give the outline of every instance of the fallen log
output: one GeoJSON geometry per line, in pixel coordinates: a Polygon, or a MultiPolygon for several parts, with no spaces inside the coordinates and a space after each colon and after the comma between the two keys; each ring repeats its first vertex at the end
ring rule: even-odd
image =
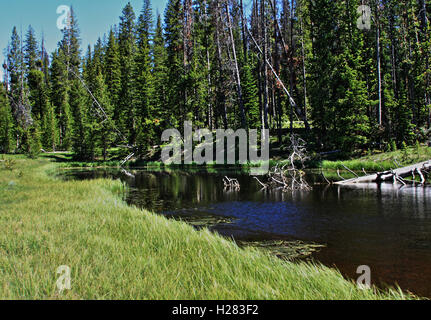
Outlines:
{"type": "Polygon", "coordinates": [[[345,169],[354,175],[354,176],[359,177],[357,174],[346,166],[344,165],[342,165],[345,169]]]}
{"type": "Polygon", "coordinates": [[[421,170],[427,170],[431,169],[431,160],[430,160],[393,170],[386,171],[355,178],[336,182],[336,184],[341,185],[353,184],[358,183],[370,183],[374,182],[377,183],[382,182],[393,181],[394,177],[398,176],[400,178],[404,178],[412,175],[412,171],[416,172],[420,175],[422,174],[421,180],[422,185],[425,181],[425,179],[423,175],[421,170]]]}
{"type": "Polygon", "coordinates": [[[421,184],[424,184],[425,183],[425,179],[424,176],[421,171],[420,168],[416,168],[416,172],[417,172],[421,179],[421,184]]]}

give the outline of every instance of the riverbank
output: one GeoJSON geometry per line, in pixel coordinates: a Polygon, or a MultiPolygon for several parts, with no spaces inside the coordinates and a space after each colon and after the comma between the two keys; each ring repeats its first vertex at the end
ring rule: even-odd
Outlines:
{"type": "Polygon", "coordinates": [[[0,166],[0,297],[4,299],[405,299],[405,295],[397,291],[360,290],[351,282],[344,280],[338,272],[329,268],[302,263],[285,262],[252,248],[241,249],[232,242],[206,231],[197,231],[184,223],[169,220],[151,213],[128,206],[122,201],[120,195],[124,187],[119,181],[102,180],[82,181],[61,181],[51,176],[57,166],[44,159],[30,160],[5,156],[13,161],[6,170],[3,162],[0,166]],[[59,294],[56,285],[59,275],[55,272],[61,264],[71,267],[71,289],[59,294]]]}
{"type": "MultiPolygon", "coordinates": [[[[388,152],[375,152],[361,157],[347,160],[326,160],[315,154],[306,164],[307,168],[313,169],[336,170],[343,170],[347,167],[352,170],[359,172],[363,170],[373,172],[390,170],[400,166],[405,166],[431,159],[431,148],[423,145],[419,145],[412,147],[406,147],[405,149],[388,152]]],[[[63,167],[79,168],[104,167],[119,167],[124,160],[116,155],[105,161],[100,159],[95,161],[74,161],[72,152],[65,152],[49,153],[50,152],[41,154],[41,158],[45,158],[56,162],[63,167]]],[[[125,167],[136,168],[148,167],[155,168],[218,168],[222,168],[227,166],[214,163],[202,165],[193,164],[189,165],[179,165],[173,164],[167,165],[159,161],[147,161],[134,159],[124,164],[125,167]]],[[[260,164],[246,163],[248,164],[238,164],[234,167],[245,170],[260,164]]],[[[278,157],[270,160],[268,165],[273,166],[286,160],[278,157]]]]}
{"type": "Polygon", "coordinates": [[[364,156],[356,159],[340,161],[336,161],[322,160],[315,168],[324,173],[325,177],[332,182],[339,181],[343,179],[349,179],[357,177],[348,170],[355,171],[357,175],[362,176],[362,175],[392,170],[403,167],[430,160],[431,158],[431,148],[426,146],[418,145],[413,147],[407,147],[403,150],[391,151],[393,152],[376,153],[364,156]]]}
{"type": "Polygon", "coordinates": [[[421,162],[426,161],[431,159],[431,148],[429,147],[419,145],[414,147],[407,147],[403,150],[391,151],[393,152],[376,153],[355,159],[343,161],[322,161],[320,167],[327,170],[330,169],[335,170],[339,169],[344,171],[346,167],[354,171],[360,171],[364,170],[372,172],[384,171],[397,168],[398,167],[406,166],[421,162]]]}

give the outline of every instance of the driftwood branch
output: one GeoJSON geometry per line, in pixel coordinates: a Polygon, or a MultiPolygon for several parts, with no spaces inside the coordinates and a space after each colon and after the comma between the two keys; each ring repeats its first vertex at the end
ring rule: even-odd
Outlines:
{"type": "Polygon", "coordinates": [[[290,155],[285,164],[278,164],[273,167],[266,176],[266,181],[262,181],[255,177],[254,177],[265,190],[270,189],[281,189],[284,191],[288,191],[303,190],[308,191],[312,189],[305,179],[305,173],[303,170],[305,160],[307,160],[305,144],[305,141],[293,134],[291,137],[290,155]]]}
{"type": "Polygon", "coordinates": [[[232,179],[226,176],[223,179],[224,186],[224,190],[227,191],[240,191],[240,184],[238,180],[234,178],[232,178],[232,179]]]}
{"type": "Polygon", "coordinates": [[[346,166],[344,165],[342,165],[345,169],[354,175],[354,176],[359,177],[357,174],[346,166]]]}

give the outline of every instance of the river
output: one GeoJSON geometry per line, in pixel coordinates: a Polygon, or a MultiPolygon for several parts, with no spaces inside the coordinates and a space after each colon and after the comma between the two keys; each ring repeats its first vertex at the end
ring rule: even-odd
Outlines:
{"type": "Polygon", "coordinates": [[[134,179],[117,170],[96,169],[92,170],[69,170],[63,175],[71,179],[120,178],[130,186],[125,198],[128,203],[169,217],[186,221],[198,228],[204,226],[236,241],[298,240],[325,245],[312,255],[312,259],[340,270],[346,278],[357,279],[357,266],[366,265],[371,269],[372,283],[381,287],[397,284],[404,290],[426,297],[431,297],[431,188],[385,184],[373,184],[350,186],[328,186],[315,184],[311,192],[262,191],[258,183],[248,175],[237,171],[209,172],[205,170],[185,171],[180,170],[164,171],[134,170],[134,179]],[[224,175],[238,179],[241,185],[240,191],[224,191],[222,179],[224,175]]]}

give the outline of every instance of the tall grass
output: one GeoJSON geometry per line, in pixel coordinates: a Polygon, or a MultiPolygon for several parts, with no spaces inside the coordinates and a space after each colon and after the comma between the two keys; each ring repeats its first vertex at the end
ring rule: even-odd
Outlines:
{"type": "Polygon", "coordinates": [[[313,264],[285,262],[252,248],[241,249],[235,244],[206,230],[197,231],[187,224],[170,220],[125,204],[120,195],[124,188],[119,181],[102,180],[82,181],[60,181],[48,175],[56,167],[46,160],[29,160],[17,159],[14,170],[3,170],[0,163],[0,298],[7,299],[401,299],[410,298],[398,290],[359,290],[353,282],[347,281],[335,270],[313,264]],[[71,267],[71,289],[59,293],[55,283],[59,276],[56,271],[61,264],[71,267]]]}
{"type": "Polygon", "coordinates": [[[367,171],[372,172],[387,171],[385,170],[395,169],[400,166],[405,166],[420,162],[426,161],[431,159],[431,148],[424,146],[417,145],[417,146],[395,151],[370,155],[358,159],[343,161],[323,161],[320,167],[324,169],[337,170],[337,169],[344,170],[343,165],[354,171],[362,171],[363,168],[367,171]]]}

